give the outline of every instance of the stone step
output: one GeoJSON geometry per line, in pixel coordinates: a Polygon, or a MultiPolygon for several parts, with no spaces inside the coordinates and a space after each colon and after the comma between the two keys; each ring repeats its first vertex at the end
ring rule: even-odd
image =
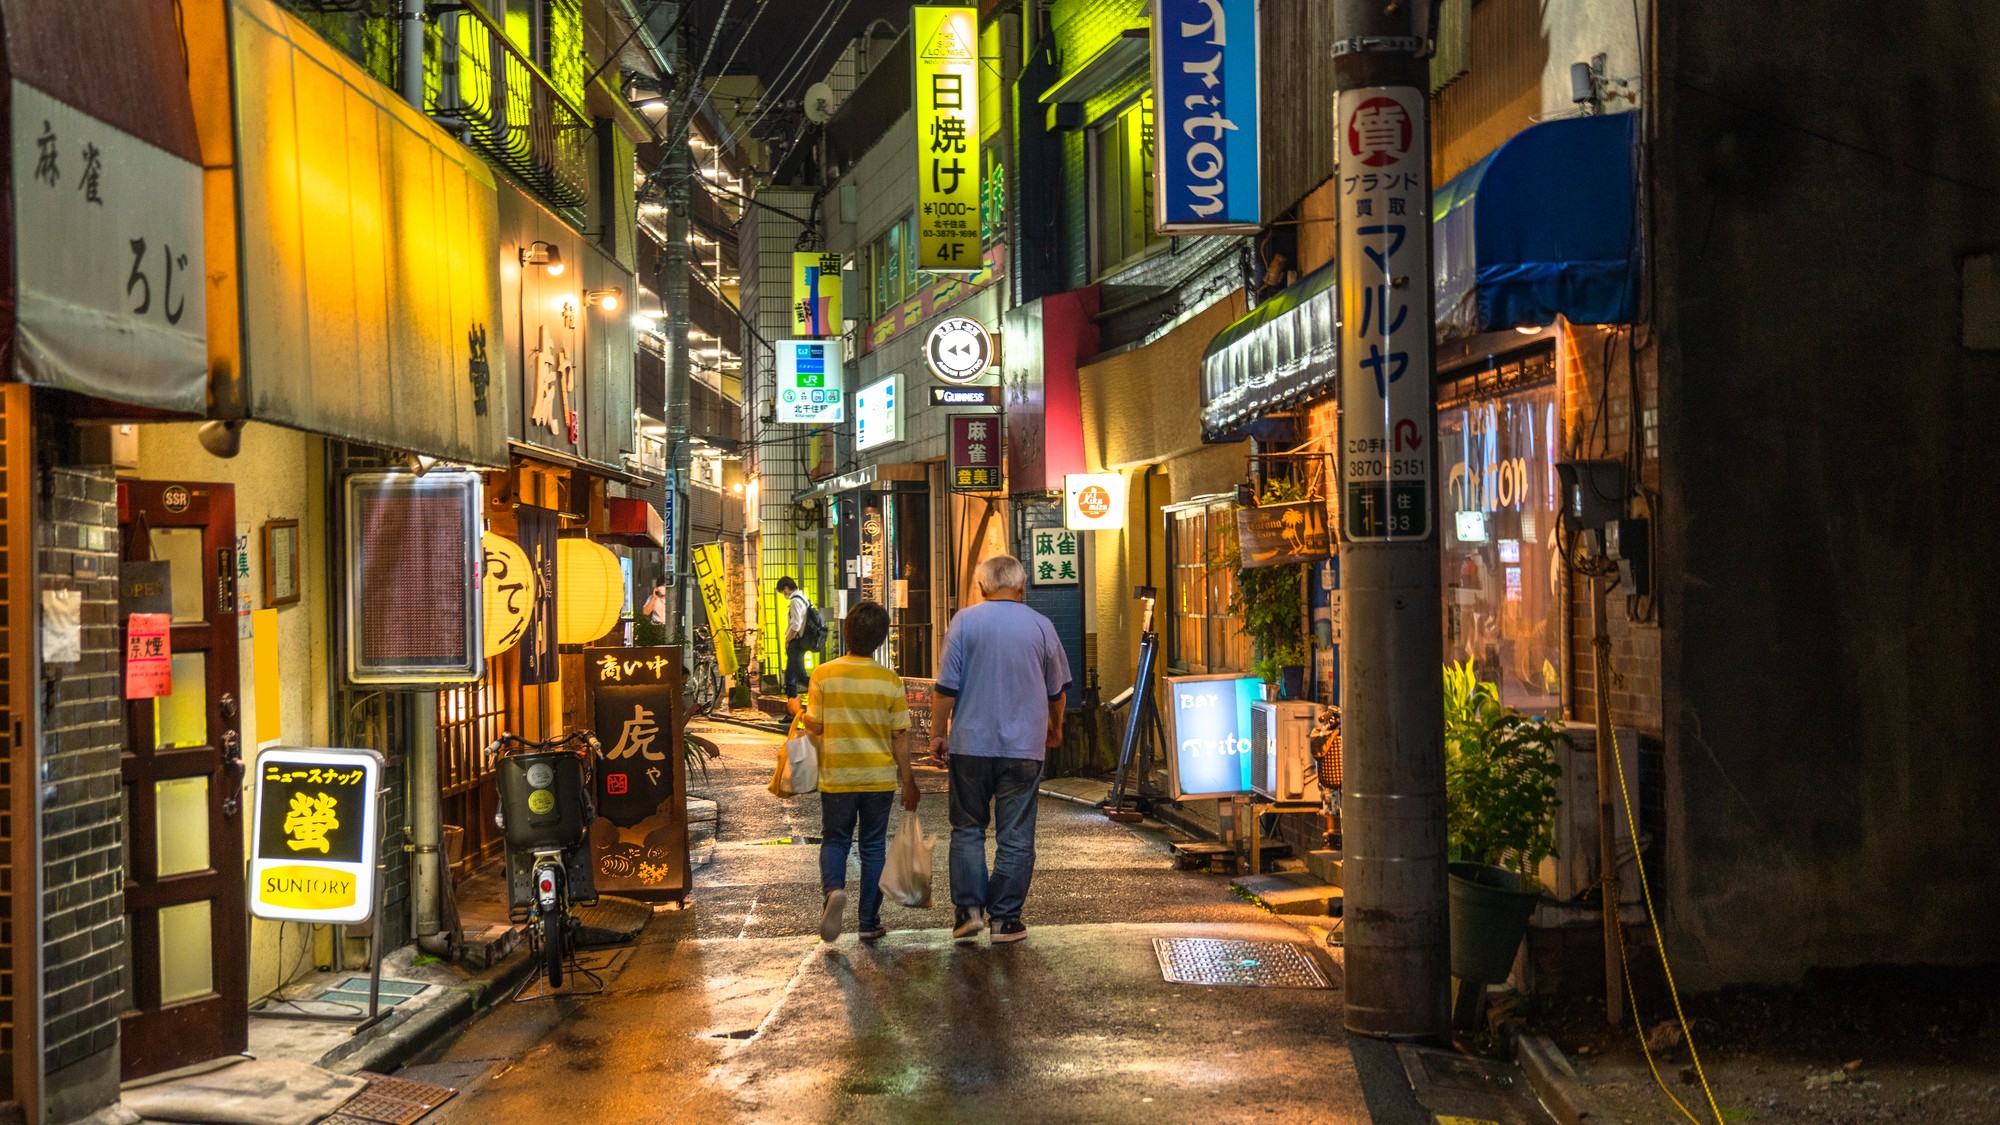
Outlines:
{"type": "Polygon", "coordinates": [[[1338,913],[1342,890],[1306,872],[1281,872],[1267,875],[1242,875],[1232,879],[1232,887],[1273,913],[1284,915],[1321,916],[1338,913]]]}

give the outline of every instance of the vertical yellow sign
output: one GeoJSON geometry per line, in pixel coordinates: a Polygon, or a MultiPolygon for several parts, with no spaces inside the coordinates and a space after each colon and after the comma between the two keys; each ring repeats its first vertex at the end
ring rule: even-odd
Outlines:
{"type": "Polygon", "coordinates": [[[913,11],[918,172],[918,269],[941,272],[960,271],[974,272],[981,269],[978,87],[977,12],[971,7],[916,6],[913,11]]]}
{"type": "Polygon", "coordinates": [[[697,579],[713,640],[718,670],[724,676],[735,676],[739,666],[728,607],[724,567],[724,547],[719,543],[707,543],[692,547],[692,565],[697,579]]]}
{"type": "Polygon", "coordinates": [[[792,336],[814,338],[840,335],[842,331],[841,290],[841,261],[839,255],[817,251],[792,253],[792,336]]]}

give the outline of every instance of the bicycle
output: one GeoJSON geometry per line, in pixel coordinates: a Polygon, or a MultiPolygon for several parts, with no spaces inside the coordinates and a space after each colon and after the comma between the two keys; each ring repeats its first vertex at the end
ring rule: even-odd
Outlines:
{"type": "Polygon", "coordinates": [[[523,916],[536,947],[537,973],[553,991],[562,987],[566,968],[589,977],[602,987],[602,980],[576,962],[575,945],[580,923],[572,912],[573,905],[588,905],[596,896],[572,899],[570,867],[588,845],[588,830],[595,813],[591,792],[591,764],[601,753],[601,746],[592,732],[580,731],[539,743],[505,732],[484,750],[488,761],[498,758],[498,785],[501,806],[494,816],[510,852],[527,856],[530,892],[523,916]]]}
{"type": "Polygon", "coordinates": [[[685,695],[686,711],[691,715],[708,713],[720,704],[725,690],[717,662],[713,633],[708,625],[700,625],[693,630],[690,652],[692,664],[689,670],[685,695]]]}

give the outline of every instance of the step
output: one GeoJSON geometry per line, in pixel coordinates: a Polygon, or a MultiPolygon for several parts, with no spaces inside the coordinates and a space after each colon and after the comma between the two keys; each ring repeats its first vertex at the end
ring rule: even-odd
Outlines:
{"type": "Polygon", "coordinates": [[[1275,914],[1288,915],[1321,916],[1337,913],[1343,891],[1306,872],[1282,872],[1271,874],[1245,874],[1232,879],[1232,887],[1275,914]]]}

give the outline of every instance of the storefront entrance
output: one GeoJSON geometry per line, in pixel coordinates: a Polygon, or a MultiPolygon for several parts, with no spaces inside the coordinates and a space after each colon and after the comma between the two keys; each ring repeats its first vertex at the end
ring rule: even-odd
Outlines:
{"type": "Polygon", "coordinates": [[[127,702],[127,745],[123,759],[127,868],[125,887],[128,1006],[121,1026],[122,1076],[128,1079],[243,1051],[247,1045],[246,912],[243,858],[242,758],[239,728],[239,680],[233,488],[225,484],[132,481],[121,484],[120,527],[126,560],[165,562],[169,582],[171,691],[162,697],[127,702]]]}

